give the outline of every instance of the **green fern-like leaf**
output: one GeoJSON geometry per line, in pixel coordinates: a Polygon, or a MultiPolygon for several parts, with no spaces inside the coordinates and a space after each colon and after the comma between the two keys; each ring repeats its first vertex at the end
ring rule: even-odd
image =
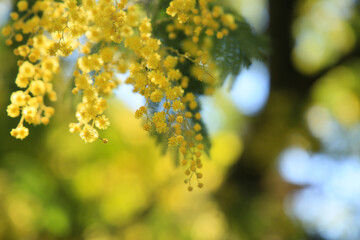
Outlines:
{"type": "Polygon", "coordinates": [[[265,61],[266,58],[267,46],[267,39],[263,36],[255,35],[250,26],[245,20],[237,20],[236,22],[238,26],[236,30],[230,31],[229,35],[225,36],[223,39],[214,39],[214,46],[211,53],[215,61],[221,72],[220,77],[220,86],[228,76],[234,76],[238,75],[242,68],[246,68],[250,66],[253,60],[265,61]]]}

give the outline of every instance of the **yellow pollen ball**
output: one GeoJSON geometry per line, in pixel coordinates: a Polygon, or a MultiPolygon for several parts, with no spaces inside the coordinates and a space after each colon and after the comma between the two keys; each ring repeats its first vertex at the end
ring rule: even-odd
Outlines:
{"type": "Polygon", "coordinates": [[[12,129],[12,130],[10,134],[14,137],[18,139],[23,139],[27,137],[29,133],[29,132],[28,128],[21,126],[16,127],[18,128],[12,129]]]}
{"type": "Polygon", "coordinates": [[[198,123],[194,125],[194,130],[198,132],[199,131],[202,129],[200,123],[199,125],[198,123]]]}
{"type": "Polygon", "coordinates": [[[7,111],[8,116],[12,117],[13,118],[17,117],[17,115],[18,117],[20,113],[19,106],[18,106],[14,104],[10,104],[9,106],[8,104],[7,111]]]}
{"type": "Polygon", "coordinates": [[[195,119],[200,120],[201,118],[201,114],[200,113],[196,113],[195,115],[195,119]]]}
{"type": "Polygon", "coordinates": [[[190,112],[186,112],[185,115],[186,118],[192,118],[192,113],[190,112]]]}
{"type": "Polygon", "coordinates": [[[218,39],[222,39],[224,36],[225,35],[221,32],[218,32],[216,36],[218,39]]]}
{"type": "Polygon", "coordinates": [[[31,82],[29,87],[30,91],[34,96],[39,96],[40,94],[40,96],[44,95],[46,89],[45,86],[44,82],[40,80],[36,80],[31,82]]]}
{"type": "Polygon", "coordinates": [[[182,116],[178,116],[176,119],[176,120],[178,123],[182,123],[183,121],[183,117],[182,116]]]}
{"type": "Polygon", "coordinates": [[[47,125],[49,122],[49,118],[47,117],[42,117],[41,119],[41,123],[45,125],[47,125]]]}
{"type": "Polygon", "coordinates": [[[189,107],[191,108],[189,109],[195,110],[193,109],[197,108],[198,105],[196,101],[191,101],[189,107]]]}
{"type": "Polygon", "coordinates": [[[21,42],[23,40],[23,36],[21,34],[17,34],[15,35],[15,39],[17,42],[21,42]]]}
{"type": "Polygon", "coordinates": [[[20,12],[23,11],[25,11],[28,7],[28,2],[23,0],[24,1],[19,1],[17,5],[18,8],[20,12]]]}
{"type": "Polygon", "coordinates": [[[182,143],[184,141],[184,137],[180,135],[176,137],[177,144],[178,143],[182,143]]]}
{"type": "Polygon", "coordinates": [[[23,62],[19,69],[19,73],[21,74],[25,77],[31,78],[33,77],[35,73],[35,69],[34,64],[33,66],[30,62],[26,61],[24,62],[23,62]]]}
{"type": "Polygon", "coordinates": [[[202,141],[203,140],[203,136],[200,134],[198,134],[195,136],[195,140],[198,141],[202,141]]]}
{"type": "Polygon", "coordinates": [[[18,13],[14,12],[13,11],[10,15],[11,19],[15,21],[17,20],[19,16],[18,13]]]}
{"type": "Polygon", "coordinates": [[[2,35],[6,37],[10,35],[12,30],[13,29],[9,26],[7,26],[1,29],[3,30],[1,31],[2,35]]]}
{"type": "Polygon", "coordinates": [[[192,38],[192,40],[195,44],[196,43],[199,41],[199,37],[195,36],[192,38]]]}

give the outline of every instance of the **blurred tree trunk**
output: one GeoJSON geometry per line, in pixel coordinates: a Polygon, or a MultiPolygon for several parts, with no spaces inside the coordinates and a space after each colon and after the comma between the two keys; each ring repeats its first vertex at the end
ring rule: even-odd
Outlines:
{"type": "Polygon", "coordinates": [[[297,1],[293,0],[270,0],[269,4],[270,26],[269,24],[268,34],[271,41],[271,50],[269,58],[269,68],[271,80],[271,87],[268,101],[263,111],[250,120],[244,134],[244,142],[245,146],[243,154],[234,168],[228,181],[235,181],[241,184],[245,181],[249,191],[255,193],[262,190],[262,183],[269,169],[274,166],[274,162],[282,149],[286,146],[287,140],[287,130],[299,124],[302,120],[301,118],[303,103],[312,84],[309,78],[307,79],[295,70],[291,60],[291,55],[293,44],[291,29],[294,17],[294,10],[297,1]]]}
{"type": "MultiPolygon", "coordinates": [[[[283,202],[285,197],[294,187],[284,182],[276,171],[276,162],[280,152],[288,146],[289,142],[289,132],[291,133],[293,129],[305,129],[303,119],[304,107],[312,85],[316,81],[317,77],[306,77],[299,73],[294,67],[292,63],[291,56],[294,43],[292,37],[292,26],[295,14],[297,0],[269,0],[269,7],[270,23],[268,31],[268,35],[271,41],[271,52],[269,58],[269,68],[271,79],[271,86],[269,98],[267,104],[261,113],[251,119],[246,127],[243,138],[245,147],[242,155],[237,163],[232,169],[224,188],[220,190],[219,194],[229,196],[225,199],[231,199],[232,203],[227,202],[222,204],[224,208],[229,214],[230,217],[238,214],[251,216],[253,210],[261,206],[250,206],[258,199],[270,192],[280,204],[283,202]],[[231,204],[241,205],[243,207],[236,213],[233,208],[227,209],[226,205],[231,206],[231,204]],[[234,189],[230,189],[226,186],[237,186],[235,194],[234,189]]],[[[282,235],[287,239],[298,239],[289,232],[288,236],[282,235]]],[[[250,227],[248,222],[237,223],[244,228],[250,227]]],[[[280,211],[279,215],[285,214],[282,208],[280,211]]],[[[274,221],[276,225],[276,219],[268,219],[268,221],[274,221]]],[[[290,220],[286,224],[292,226],[290,220]]],[[[282,219],[287,219],[284,215],[282,219]]],[[[295,226],[289,228],[299,228],[295,226]]],[[[248,236],[251,237],[250,231],[248,236]]],[[[265,213],[263,217],[267,217],[265,213]]]]}

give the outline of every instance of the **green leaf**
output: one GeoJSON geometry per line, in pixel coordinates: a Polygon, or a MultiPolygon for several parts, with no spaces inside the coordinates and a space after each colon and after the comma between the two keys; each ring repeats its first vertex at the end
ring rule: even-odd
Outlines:
{"type": "Polygon", "coordinates": [[[267,40],[264,36],[256,35],[253,32],[249,24],[244,20],[237,20],[236,23],[238,27],[234,30],[230,31],[229,35],[225,36],[224,38],[220,39],[215,38],[214,42],[214,46],[211,53],[217,65],[221,69],[220,80],[220,85],[224,83],[225,79],[229,76],[237,76],[242,69],[250,66],[253,60],[266,61],[267,44],[267,40]]]}

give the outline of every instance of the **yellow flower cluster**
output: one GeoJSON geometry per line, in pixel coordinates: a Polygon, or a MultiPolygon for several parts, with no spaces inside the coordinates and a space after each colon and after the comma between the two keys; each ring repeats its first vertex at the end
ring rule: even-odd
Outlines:
{"type": "Polygon", "coordinates": [[[173,0],[170,4],[170,5],[167,9],[167,14],[173,17],[177,16],[178,21],[181,23],[185,23],[189,18],[189,14],[193,8],[194,9],[195,9],[196,1],[194,0],[173,0]]]}
{"type": "Polygon", "coordinates": [[[178,16],[175,20],[173,24],[169,24],[167,27],[169,34],[169,39],[175,39],[177,31],[183,31],[187,36],[191,37],[192,41],[196,43],[199,42],[199,37],[203,32],[208,36],[212,36],[216,35],[217,38],[220,39],[229,34],[229,31],[237,28],[233,14],[226,14],[223,9],[219,6],[214,6],[210,8],[209,3],[214,1],[212,0],[199,0],[198,2],[199,8],[194,7],[196,2],[193,0],[173,0],[167,10],[168,14],[173,17],[177,15],[178,16]]]}
{"type": "MultiPolygon", "coordinates": [[[[11,135],[19,139],[23,139],[27,137],[29,133],[28,128],[24,127],[24,121],[30,124],[36,125],[41,124],[48,125],[50,117],[55,113],[53,108],[45,105],[45,97],[51,101],[56,101],[57,97],[56,93],[53,89],[52,79],[54,74],[59,73],[59,58],[55,56],[49,56],[47,51],[52,42],[43,32],[40,26],[40,19],[36,13],[47,6],[36,4],[27,14],[20,18],[16,12],[12,13],[11,17],[14,21],[13,27],[8,26],[2,29],[2,34],[7,37],[6,43],[9,45],[12,44],[13,39],[21,44],[14,50],[14,54],[22,58],[18,62],[19,68],[19,72],[15,81],[16,85],[24,90],[15,91],[11,96],[11,102],[7,109],[8,115],[13,118],[21,116],[18,126],[11,131],[11,135]],[[29,38],[24,44],[23,34],[30,34],[29,38]],[[28,16],[32,13],[32,17],[28,16]]],[[[21,1],[17,4],[19,11],[26,11],[29,4],[25,1],[21,1]]]]}
{"type": "Polygon", "coordinates": [[[201,81],[214,82],[214,76],[209,72],[215,69],[207,51],[211,46],[211,39],[205,39],[200,45],[199,38],[202,31],[209,37],[215,34],[219,39],[228,34],[230,30],[236,28],[234,18],[215,5],[210,11],[208,4],[209,0],[173,0],[166,12],[173,18],[173,23],[167,26],[170,40],[175,38],[177,32],[182,31],[190,38],[182,44],[185,54],[166,46],[154,36],[150,20],[145,15],[145,11],[139,6],[128,3],[124,0],[84,0],[79,3],[75,0],[56,1],[52,0],[37,0],[32,6],[25,0],[17,3],[18,11],[22,13],[21,18],[17,12],[11,13],[13,24],[2,29],[2,34],[7,37],[6,44],[11,45],[15,41],[23,44],[15,49],[15,54],[22,58],[19,62],[19,72],[15,82],[22,90],[14,92],[11,96],[11,102],[6,111],[11,118],[21,116],[18,126],[10,132],[12,136],[23,140],[30,132],[24,125],[24,121],[30,124],[48,124],[50,117],[54,114],[54,109],[45,105],[44,96],[54,102],[56,98],[52,83],[53,74],[59,72],[59,57],[66,57],[77,51],[78,57],[74,74],[73,94],[82,94],[81,102],[77,105],[76,122],[70,124],[70,132],[77,132],[85,142],[92,142],[100,138],[106,144],[109,140],[100,137],[98,130],[106,129],[110,123],[104,113],[107,108],[106,97],[112,94],[119,83],[115,76],[118,73],[131,72],[125,83],[134,85],[134,91],[145,97],[146,103],[135,112],[135,117],[144,120],[144,129],[168,136],[168,146],[177,148],[183,156],[182,164],[186,169],[188,189],[192,191],[192,178],[196,178],[198,187],[204,186],[199,180],[203,177],[199,170],[202,166],[201,156],[204,149],[199,109],[195,94],[183,91],[189,86],[190,78],[180,71],[180,67],[186,60],[193,63],[191,74],[201,81]],[[154,104],[158,106],[155,112],[149,110],[154,104]],[[25,42],[23,35],[29,38],[25,42]]]}
{"type": "MultiPolygon", "coordinates": [[[[179,34],[184,34],[188,37],[181,44],[183,52],[185,52],[184,57],[189,60],[195,63],[192,67],[191,72],[192,76],[206,84],[205,94],[212,94],[214,89],[218,83],[217,68],[212,61],[209,53],[213,45],[212,38],[222,39],[230,33],[230,31],[235,30],[237,27],[234,16],[225,12],[222,7],[212,4],[210,7],[210,3],[215,1],[213,0],[200,0],[196,3],[198,7],[193,7],[196,1],[179,0],[173,1],[167,9],[167,13],[172,16],[178,16],[173,21],[166,26],[169,39],[176,39],[179,34]]],[[[186,88],[188,83],[186,81],[181,85],[186,88]]]]}

